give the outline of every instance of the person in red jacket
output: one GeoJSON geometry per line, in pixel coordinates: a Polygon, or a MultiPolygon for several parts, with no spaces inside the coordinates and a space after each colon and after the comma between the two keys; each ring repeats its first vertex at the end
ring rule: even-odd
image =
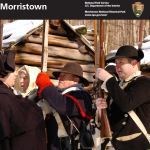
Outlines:
{"type": "MultiPolygon", "coordinates": [[[[48,144],[48,150],[67,150],[71,149],[71,145],[73,150],[79,149],[78,140],[79,140],[77,136],[79,134],[82,124],[82,120],[85,120],[87,124],[88,123],[90,118],[87,117],[88,115],[92,115],[92,100],[90,95],[85,91],[83,87],[88,85],[89,84],[87,80],[83,76],[83,71],[81,67],[78,63],[74,63],[70,62],[65,65],[59,72],[53,72],[53,75],[59,80],[58,85],[57,87],[54,86],[49,78],[48,74],[44,73],[43,72],[38,75],[36,82],[38,87],[39,87],[38,94],[44,98],[49,104],[59,115],[61,119],[65,129],[67,133],[67,135],[63,136],[59,134],[60,128],[61,128],[59,125],[54,113],[50,113],[48,116],[48,120],[46,122],[47,126],[48,144]],[[84,112],[80,112],[79,108],[76,105],[72,100],[72,99],[76,99],[80,104],[83,110],[82,111],[84,112]],[[86,114],[87,116],[83,116],[86,114]],[[83,115],[80,114],[83,113],[83,115]],[[70,142],[71,140],[72,144],[70,142]]],[[[90,144],[88,148],[92,148],[90,144]]]]}

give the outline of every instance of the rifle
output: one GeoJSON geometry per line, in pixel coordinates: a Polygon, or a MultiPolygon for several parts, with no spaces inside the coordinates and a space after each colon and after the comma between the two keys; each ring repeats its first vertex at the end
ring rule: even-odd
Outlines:
{"type": "Polygon", "coordinates": [[[144,20],[142,20],[140,21],[139,32],[139,38],[138,45],[138,49],[141,49],[142,45],[143,36],[144,26],[144,20]]]}
{"type": "MultiPolygon", "coordinates": [[[[99,114],[99,118],[101,125],[101,137],[104,138],[111,138],[112,136],[111,130],[109,122],[107,115],[107,113],[106,109],[102,109],[101,112],[101,118],[99,114]]],[[[100,31],[99,40],[101,40],[97,42],[101,42],[99,44],[99,66],[97,67],[104,68],[105,66],[105,56],[103,48],[104,40],[103,41],[104,37],[104,25],[103,20],[99,20],[101,21],[97,24],[100,26],[100,30],[99,33],[100,31]]],[[[101,86],[102,82],[99,80],[97,80],[97,83],[98,91],[96,95],[97,95],[97,98],[100,97],[104,98],[104,92],[101,88],[101,86]]]]}

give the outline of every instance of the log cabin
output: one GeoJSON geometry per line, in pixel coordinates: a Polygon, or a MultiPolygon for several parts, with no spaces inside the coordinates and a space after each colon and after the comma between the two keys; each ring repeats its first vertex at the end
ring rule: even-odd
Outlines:
{"type": "MultiPolygon", "coordinates": [[[[84,77],[88,79],[92,84],[93,80],[93,75],[95,71],[94,58],[95,52],[93,44],[94,42],[94,32],[91,30],[87,32],[86,27],[82,26],[82,28],[70,25],[66,20],[49,20],[48,39],[48,48],[47,67],[47,71],[53,79],[52,72],[57,71],[63,67],[65,63],[70,62],[75,62],[79,63],[82,67],[84,72],[84,77]],[[84,31],[82,35],[81,31],[84,31]],[[82,29],[84,30],[78,30],[82,29]]],[[[27,65],[41,67],[42,46],[43,40],[43,24],[39,19],[35,24],[35,20],[23,20],[19,23],[9,23],[9,28],[5,26],[3,41],[3,48],[12,50],[16,51],[16,64],[19,68],[23,65],[27,65]],[[32,26],[30,30],[30,23],[32,26]],[[10,31],[12,27],[12,31],[10,31]]]]}

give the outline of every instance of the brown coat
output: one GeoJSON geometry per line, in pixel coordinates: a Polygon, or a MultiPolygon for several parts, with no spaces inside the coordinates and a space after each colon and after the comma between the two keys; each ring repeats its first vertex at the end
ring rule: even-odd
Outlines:
{"type": "Polygon", "coordinates": [[[11,89],[10,89],[5,85],[1,82],[0,83],[0,150],[46,150],[45,128],[42,112],[40,108],[35,104],[19,96],[14,95],[11,89]]]}

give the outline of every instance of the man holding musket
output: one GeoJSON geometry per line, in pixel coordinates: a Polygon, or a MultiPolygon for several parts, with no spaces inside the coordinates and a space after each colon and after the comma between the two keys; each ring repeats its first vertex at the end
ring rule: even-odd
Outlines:
{"type": "Polygon", "coordinates": [[[114,77],[104,69],[100,68],[96,69],[96,77],[101,80],[104,81],[102,86],[108,93],[112,98],[113,100],[109,109],[108,115],[110,122],[111,128],[113,133],[112,142],[113,145],[116,150],[129,150],[133,149],[140,150],[145,150],[150,148],[149,137],[148,133],[150,133],[150,78],[145,76],[141,75],[140,66],[140,61],[144,56],[143,52],[129,45],[125,45],[120,47],[117,52],[114,58],[112,58],[112,62],[114,60],[116,64],[116,71],[118,75],[120,80],[119,84],[115,77],[114,77]]]}

